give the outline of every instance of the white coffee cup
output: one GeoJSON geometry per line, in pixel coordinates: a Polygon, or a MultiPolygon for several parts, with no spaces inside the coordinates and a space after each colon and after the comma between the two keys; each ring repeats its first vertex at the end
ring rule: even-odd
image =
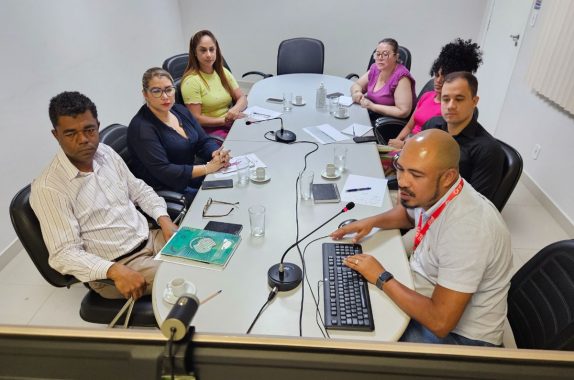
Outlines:
{"type": "Polygon", "coordinates": [[[334,177],[336,174],[336,167],[334,164],[330,163],[326,165],[326,169],[325,170],[326,176],[330,177],[334,177]]]}
{"type": "Polygon", "coordinates": [[[256,179],[261,181],[264,180],[265,180],[266,175],[266,171],[264,167],[259,167],[255,169],[256,179]]]}
{"type": "Polygon", "coordinates": [[[301,104],[303,103],[303,99],[301,95],[297,95],[295,98],[295,104],[301,104]]]}
{"type": "Polygon", "coordinates": [[[181,278],[174,278],[169,284],[172,293],[175,297],[179,297],[187,293],[187,285],[185,279],[181,278]]]}

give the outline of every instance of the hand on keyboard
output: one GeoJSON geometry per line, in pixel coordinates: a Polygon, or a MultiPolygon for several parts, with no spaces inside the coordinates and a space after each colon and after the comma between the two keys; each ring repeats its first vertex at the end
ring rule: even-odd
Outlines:
{"type": "Polygon", "coordinates": [[[383,266],[373,256],[364,254],[357,254],[359,255],[348,256],[343,262],[346,266],[358,272],[369,282],[375,284],[378,278],[385,270],[383,266]]]}

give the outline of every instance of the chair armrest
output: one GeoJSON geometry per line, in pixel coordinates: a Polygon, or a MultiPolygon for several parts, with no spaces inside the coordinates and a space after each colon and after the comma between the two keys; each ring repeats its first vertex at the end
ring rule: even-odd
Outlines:
{"type": "Polygon", "coordinates": [[[381,127],[389,125],[395,125],[403,127],[407,124],[408,120],[387,116],[383,116],[376,119],[375,123],[375,127],[381,127]]]}
{"type": "Polygon", "coordinates": [[[359,78],[359,75],[355,73],[351,73],[344,77],[349,80],[350,80],[354,78],[359,78]]]}
{"type": "Polygon", "coordinates": [[[258,71],[250,71],[243,74],[242,77],[243,78],[249,75],[258,75],[262,76],[263,80],[264,79],[274,76],[272,74],[268,74],[258,71]]]}
{"type": "Polygon", "coordinates": [[[389,190],[398,190],[398,181],[396,175],[391,175],[386,178],[387,180],[387,185],[389,190]]]}

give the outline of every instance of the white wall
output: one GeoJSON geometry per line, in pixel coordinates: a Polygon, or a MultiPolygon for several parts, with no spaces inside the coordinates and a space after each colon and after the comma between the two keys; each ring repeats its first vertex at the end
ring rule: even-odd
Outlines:
{"type": "MultiPolygon", "coordinates": [[[[322,40],[325,46],[325,73],[340,76],[353,72],[361,74],[365,72],[369,57],[379,40],[386,37],[395,37],[399,43],[410,49],[413,56],[412,72],[420,89],[429,78],[428,72],[441,47],[457,37],[479,39],[487,0],[474,1],[442,0],[425,1],[421,0],[372,0],[350,1],[315,0],[294,0],[281,2],[265,0],[234,1],[228,0],[180,0],[181,17],[184,34],[188,41],[194,33],[201,29],[209,29],[215,34],[225,57],[237,79],[244,73],[252,69],[275,74],[277,47],[282,40],[295,37],[312,37],[322,40]]],[[[246,80],[258,80],[259,76],[248,76],[246,80]]]]}
{"type": "MultiPolygon", "coordinates": [[[[543,19],[543,11],[534,27],[527,25],[524,38],[497,127],[496,136],[514,146],[521,154],[524,160],[524,170],[539,187],[572,223],[574,219],[574,198],[573,194],[574,182],[574,160],[572,155],[574,138],[574,117],[533,92],[526,83],[525,77],[535,49],[538,26],[543,19]],[[540,144],[542,148],[537,161],[532,158],[532,150],[535,144],[540,144]]],[[[565,45],[573,41],[561,41],[565,45]]]]}
{"type": "Polygon", "coordinates": [[[78,90],[91,98],[97,106],[102,127],[114,122],[128,123],[142,103],[141,88],[141,76],[148,67],[162,64],[164,58],[176,51],[185,43],[181,29],[178,3],[174,0],[58,0],[43,1],[22,0],[3,0],[0,5],[0,71],[3,75],[0,87],[0,176],[2,183],[0,194],[0,252],[15,239],[8,212],[9,203],[16,191],[36,177],[52,158],[58,147],[50,132],[51,128],[47,110],[50,98],[64,90],[78,90]]]}

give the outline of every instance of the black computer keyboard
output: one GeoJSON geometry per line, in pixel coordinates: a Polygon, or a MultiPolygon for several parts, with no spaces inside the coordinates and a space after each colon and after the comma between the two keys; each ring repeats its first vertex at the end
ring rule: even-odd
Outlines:
{"type": "Polygon", "coordinates": [[[323,243],[324,306],[324,319],[325,327],[329,329],[368,331],[374,331],[374,324],[368,288],[368,282],[358,273],[343,264],[343,259],[348,256],[362,253],[362,247],[358,244],[323,243]]]}

